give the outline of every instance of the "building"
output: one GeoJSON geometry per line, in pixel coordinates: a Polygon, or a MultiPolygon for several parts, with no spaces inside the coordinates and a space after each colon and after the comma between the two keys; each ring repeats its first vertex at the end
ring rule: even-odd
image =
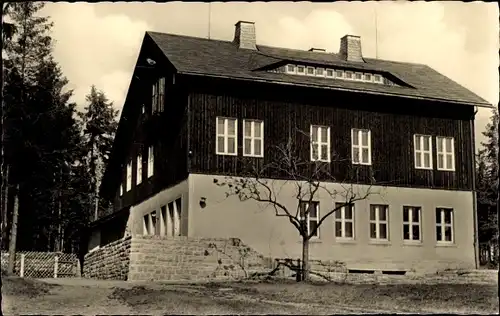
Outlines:
{"type": "MultiPolygon", "coordinates": [[[[477,107],[491,107],[486,101],[426,65],[379,60],[362,56],[361,37],[347,35],[342,38],[339,54],[313,48],[307,51],[257,45],[255,23],[241,21],[236,24],[234,41],[225,41],[151,32],[145,35],[124,106],[111,157],[102,182],[101,196],[114,204],[109,210],[102,209],[92,228],[90,249],[120,239],[125,233],[135,235],[152,234],[197,237],[238,237],[262,255],[275,258],[300,257],[301,239],[294,227],[286,220],[255,201],[241,202],[237,199],[225,199],[225,191],[214,183],[214,178],[242,175],[245,166],[269,164],[274,157],[273,148],[289,139],[303,139],[298,131],[310,131],[319,149],[317,155],[311,153],[311,145],[302,146],[299,154],[303,161],[320,160],[337,181],[324,184],[333,189],[339,189],[342,182],[361,188],[371,186],[384,192],[355,203],[353,212],[342,208],[339,218],[329,217],[320,228],[317,237],[311,240],[310,253],[312,259],[334,259],[344,261],[349,269],[366,270],[436,270],[450,268],[475,268],[478,260],[474,184],[474,118],[477,107]],[[347,176],[354,167],[358,171],[355,179],[347,176]]],[[[308,218],[311,226],[337,202],[327,195],[315,198],[318,215],[308,218]]],[[[282,186],[281,199],[293,209],[297,203],[289,183],[282,186]]],[[[273,181],[286,182],[287,173],[272,174],[273,181]]]]}

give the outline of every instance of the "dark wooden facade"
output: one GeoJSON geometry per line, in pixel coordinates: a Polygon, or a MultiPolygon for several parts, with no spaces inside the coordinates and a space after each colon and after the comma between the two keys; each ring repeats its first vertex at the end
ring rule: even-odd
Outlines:
{"type": "MultiPolygon", "coordinates": [[[[206,80],[191,81],[191,87],[200,87],[189,94],[190,122],[190,149],[192,153],[188,171],[192,173],[238,175],[250,164],[268,164],[275,156],[273,150],[277,145],[286,143],[290,134],[299,148],[298,153],[305,162],[310,159],[309,139],[297,130],[309,132],[311,124],[329,126],[331,131],[331,153],[332,161],[327,168],[336,180],[346,182],[369,183],[373,177],[376,183],[396,186],[458,190],[472,190],[472,128],[473,108],[469,106],[383,96],[295,87],[274,86],[256,83],[239,84],[225,80],[212,80],[209,84],[206,80]],[[215,151],[216,116],[234,117],[238,119],[238,157],[217,155],[215,151]],[[353,166],[350,161],[351,155],[351,128],[371,129],[372,157],[372,166],[357,166],[358,171],[356,179],[352,177],[353,166]],[[243,157],[242,119],[258,119],[264,121],[264,158],[243,157]],[[413,134],[433,135],[433,170],[414,169],[413,134]],[[455,137],[455,172],[436,170],[437,164],[435,136],[455,137]]],[[[283,173],[277,177],[286,177],[283,173]]]]}
{"type": "MultiPolygon", "coordinates": [[[[128,137],[121,138],[129,144],[123,151],[113,189],[114,211],[136,204],[166,188],[185,180],[189,173],[229,175],[239,175],[251,164],[268,164],[276,156],[273,152],[275,146],[286,143],[290,135],[299,146],[298,152],[304,162],[310,158],[309,140],[299,130],[309,133],[310,124],[330,126],[331,152],[332,162],[325,166],[336,181],[362,183],[369,183],[374,180],[376,184],[407,187],[458,190],[471,190],[473,177],[472,132],[473,106],[434,101],[414,100],[390,96],[383,96],[300,87],[296,87],[182,75],[176,75],[173,70],[160,73],[150,73],[142,81],[136,83],[131,99],[134,104],[128,111],[128,137]],[[238,119],[238,156],[224,156],[215,154],[216,116],[234,117],[238,119]],[[242,119],[258,119],[264,121],[264,158],[243,157],[242,119]],[[371,129],[372,166],[354,166],[351,163],[351,128],[371,129]],[[413,134],[433,135],[433,170],[415,169],[414,164],[413,134]],[[437,171],[435,136],[455,137],[455,171],[437,171]],[[151,115],[151,84],[160,76],[166,76],[165,112],[151,115]],[[155,147],[154,176],[147,178],[147,152],[150,145],[155,147]],[[136,159],[138,151],[143,153],[143,182],[136,186],[136,159]],[[126,163],[132,159],[132,191],[125,192],[126,163]],[[119,196],[120,181],[124,186],[123,196],[119,196]],[[353,169],[358,169],[356,178],[351,177],[353,169]],[[144,103],[146,109],[143,115],[141,108],[144,103]]],[[[275,178],[286,178],[285,174],[271,174],[275,178]]],[[[167,63],[163,69],[172,69],[167,63]]]]}

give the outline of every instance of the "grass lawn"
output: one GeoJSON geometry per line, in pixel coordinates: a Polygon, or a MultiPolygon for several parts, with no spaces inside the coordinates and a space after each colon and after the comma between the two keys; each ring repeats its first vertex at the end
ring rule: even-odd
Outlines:
{"type": "Polygon", "coordinates": [[[68,279],[30,280],[13,277],[4,277],[2,291],[2,310],[4,314],[248,314],[291,314],[384,313],[404,312],[411,313],[461,313],[498,314],[498,288],[496,284],[479,285],[465,284],[410,285],[314,284],[299,284],[292,282],[269,283],[259,282],[186,284],[138,283],[115,281],[101,281],[81,279],[68,279]]]}

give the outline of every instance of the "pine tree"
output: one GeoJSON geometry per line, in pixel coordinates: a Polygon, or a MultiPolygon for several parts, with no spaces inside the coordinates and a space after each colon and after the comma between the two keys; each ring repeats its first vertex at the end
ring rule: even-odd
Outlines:
{"type": "Polygon", "coordinates": [[[104,167],[108,162],[112,147],[115,132],[118,124],[117,120],[118,111],[113,108],[113,103],[109,101],[102,91],[97,90],[93,85],[90,92],[86,97],[88,104],[83,112],[79,114],[82,119],[85,143],[85,147],[88,153],[88,161],[89,169],[92,179],[93,204],[94,210],[94,217],[97,217],[98,199],[98,190],[104,167]]]}

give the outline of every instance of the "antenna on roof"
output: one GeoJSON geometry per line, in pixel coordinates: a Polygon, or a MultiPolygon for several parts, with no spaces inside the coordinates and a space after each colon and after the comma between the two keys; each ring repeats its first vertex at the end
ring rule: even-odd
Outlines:
{"type": "Polygon", "coordinates": [[[375,24],[375,49],[376,57],[378,60],[378,29],[377,12],[377,4],[378,3],[374,2],[374,6],[375,24]]]}
{"type": "Polygon", "coordinates": [[[211,23],[211,2],[209,2],[208,5],[209,6],[208,9],[208,39],[210,39],[210,35],[211,23]]]}

